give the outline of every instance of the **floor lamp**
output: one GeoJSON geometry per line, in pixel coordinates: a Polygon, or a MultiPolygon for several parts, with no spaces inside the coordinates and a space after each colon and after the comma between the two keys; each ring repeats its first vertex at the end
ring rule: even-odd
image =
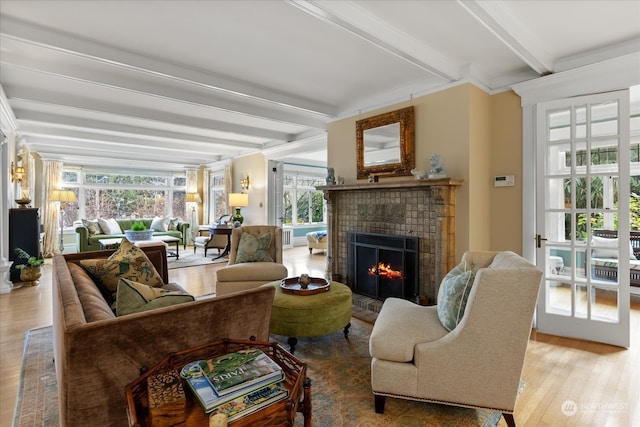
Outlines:
{"type": "Polygon", "coordinates": [[[63,206],[63,202],[76,202],[77,198],[73,190],[53,190],[49,197],[49,201],[54,202],[60,202],[60,238],[59,247],[60,253],[64,253],[63,231],[64,225],[63,221],[64,213],[63,206]]]}
{"type": "Polygon", "coordinates": [[[192,204],[191,218],[192,236],[192,241],[194,241],[198,231],[198,223],[196,209],[198,204],[202,201],[198,192],[191,193],[186,193],[186,202],[192,204]]]}

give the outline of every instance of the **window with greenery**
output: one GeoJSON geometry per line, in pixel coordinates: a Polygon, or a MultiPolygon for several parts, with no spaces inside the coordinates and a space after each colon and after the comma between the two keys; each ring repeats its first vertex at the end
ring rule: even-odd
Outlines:
{"type": "Polygon", "coordinates": [[[78,203],[70,203],[63,205],[64,215],[64,227],[70,227],[74,221],[84,218],[152,218],[156,216],[169,216],[186,218],[185,208],[186,178],[185,174],[128,174],[109,172],[86,172],[69,169],[62,172],[62,187],[75,191],[78,203]]]}
{"type": "Polygon", "coordinates": [[[315,186],[325,185],[325,179],[321,177],[285,173],[283,185],[283,224],[288,225],[317,224],[325,222],[325,218],[326,206],[322,191],[316,190],[315,186]]]}

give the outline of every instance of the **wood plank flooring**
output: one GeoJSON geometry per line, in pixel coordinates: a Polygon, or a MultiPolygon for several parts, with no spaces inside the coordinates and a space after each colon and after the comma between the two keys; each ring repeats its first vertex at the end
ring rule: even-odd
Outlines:
{"type": "MultiPolygon", "coordinates": [[[[534,427],[543,426],[640,426],[640,301],[633,298],[631,316],[631,349],[623,349],[607,345],[532,332],[523,374],[526,385],[517,403],[515,417],[517,425],[534,427]]],[[[31,328],[50,325],[52,321],[51,296],[51,268],[47,268],[38,287],[14,289],[11,293],[0,295],[0,427],[11,427],[18,386],[25,332],[31,328]]],[[[182,284],[194,295],[213,293],[216,270],[225,264],[213,264],[168,271],[170,280],[182,284]]],[[[326,258],[324,253],[316,250],[310,255],[306,246],[284,250],[284,259],[291,276],[307,273],[313,277],[324,276],[326,258]]],[[[372,398],[372,417],[375,417],[372,398]]],[[[503,419],[499,426],[507,426],[503,419]]]]}

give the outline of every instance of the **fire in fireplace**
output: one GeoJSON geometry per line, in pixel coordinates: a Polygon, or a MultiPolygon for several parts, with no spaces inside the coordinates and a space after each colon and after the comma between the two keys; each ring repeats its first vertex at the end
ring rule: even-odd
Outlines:
{"type": "Polygon", "coordinates": [[[377,275],[383,278],[388,279],[403,279],[403,274],[402,270],[394,270],[390,264],[386,264],[380,261],[377,265],[372,265],[368,270],[370,275],[377,275]]]}
{"type": "Polygon", "coordinates": [[[348,257],[349,273],[346,281],[356,293],[383,300],[390,296],[408,299],[413,299],[417,296],[418,274],[418,238],[403,236],[355,232],[348,232],[348,257]]]}

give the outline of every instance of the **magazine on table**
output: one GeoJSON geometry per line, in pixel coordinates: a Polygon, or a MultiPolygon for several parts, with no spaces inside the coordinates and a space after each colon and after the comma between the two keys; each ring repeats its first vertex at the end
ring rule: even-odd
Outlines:
{"type": "Polygon", "coordinates": [[[249,348],[199,362],[201,370],[211,383],[217,395],[222,396],[250,387],[254,389],[261,385],[263,386],[284,380],[284,373],[282,368],[260,349],[254,348],[249,348]]]}

